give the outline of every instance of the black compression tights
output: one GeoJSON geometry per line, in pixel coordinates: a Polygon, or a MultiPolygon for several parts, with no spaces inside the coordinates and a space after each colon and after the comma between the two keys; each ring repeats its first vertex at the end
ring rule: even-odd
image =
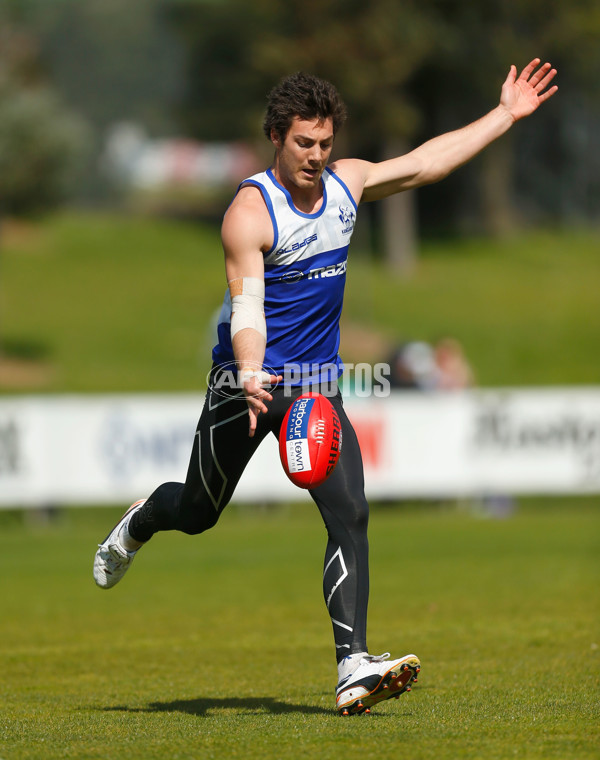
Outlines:
{"type": "MultiPolygon", "coordinates": [[[[132,538],[146,542],[158,531],[179,530],[189,534],[198,534],[214,526],[229,501],[246,465],[262,440],[271,432],[277,434],[288,408],[300,391],[287,395],[282,387],[274,389],[268,413],[259,415],[256,433],[252,439],[248,435],[248,412],[245,400],[240,397],[226,399],[209,390],[196,433],[185,483],[164,483],[152,493],[143,508],[133,515],[129,528],[132,538]]],[[[342,427],[342,452],[334,472],[326,482],[310,492],[321,513],[328,535],[324,566],[323,586],[324,596],[332,622],[338,662],[348,654],[367,651],[366,638],[366,624],[369,583],[367,526],[368,522],[368,506],[364,493],[362,458],[355,432],[344,411],[340,394],[330,399],[339,415],[342,427]]]]}

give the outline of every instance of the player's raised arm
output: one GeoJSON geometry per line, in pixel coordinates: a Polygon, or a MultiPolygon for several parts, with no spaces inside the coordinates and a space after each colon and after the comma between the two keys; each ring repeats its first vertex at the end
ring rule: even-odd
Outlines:
{"type": "Polygon", "coordinates": [[[550,86],[556,74],[550,63],[540,65],[540,59],[536,58],[525,67],[517,79],[516,67],[512,66],[502,87],[499,105],[480,119],[464,127],[429,140],[405,155],[378,163],[343,161],[339,163],[340,175],[355,185],[362,185],[362,201],[376,200],[406,190],[437,182],[468,161],[507,131],[517,121],[533,113],[541,104],[549,99],[559,89],[554,85],[550,86]]]}
{"type": "Polygon", "coordinates": [[[222,240],[225,256],[226,274],[232,302],[231,331],[232,346],[249,411],[249,435],[253,437],[256,427],[258,414],[268,411],[265,402],[273,399],[263,385],[277,382],[277,378],[262,372],[266,343],[266,325],[264,311],[264,267],[262,249],[267,246],[272,230],[264,204],[254,189],[242,189],[226,213],[222,227],[222,240]]]}

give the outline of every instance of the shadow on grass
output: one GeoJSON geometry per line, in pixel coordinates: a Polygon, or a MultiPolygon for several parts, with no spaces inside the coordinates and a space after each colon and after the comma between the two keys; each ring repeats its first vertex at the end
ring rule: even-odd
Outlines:
{"type": "Polygon", "coordinates": [[[50,359],[51,354],[50,347],[46,344],[36,339],[28,338],[14,338],[9,336],[3,338],[0,347],[2,354],[7,358],[24,360],[29,361],[37,361],[50,359]]]}
{"type": "Polygon", "coordinates": [[[237,710],[251,714],[269,713],[279,715],[290,713],[333,715],[335,711],[315,706],[291,704],[278,701],[271,697],[263,697],[243,698],[231,697],[229,698],[202,698],[186,700],[176,700],[168,702],[153,702],[144,707],[115,706],[101,708],[107,712],[153,713],[158,712],[180,712],[205,717],[209,711],[225,709],[237,710]]]}

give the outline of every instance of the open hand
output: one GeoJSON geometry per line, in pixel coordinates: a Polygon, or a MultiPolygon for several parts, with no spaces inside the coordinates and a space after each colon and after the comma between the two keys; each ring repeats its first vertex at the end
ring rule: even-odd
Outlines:
{"type": "Polygon", "coordinates": [[[557,73],[550,63],[545,63],[540,67],[540,58],[535,58],[524,68],[517,79],[517,68],[513,64],[502,87],[500,105],[505,107],[516,121],[530,115],[544,102],[554,95],[558,88],[556,85],[548,86],[557,73]]]}
{"type": "Polygon", "coordinates": [[[249,416],[249,436],[253,438],[257,425],[258,415],[269,411],[264,401],[271,401],[273,397],[264,386],[274,386],[282,380],[282,376],[275,376],[263,371],[256,372],[245,372],[241,373],[242,386],[248,406],[249,416]]]}

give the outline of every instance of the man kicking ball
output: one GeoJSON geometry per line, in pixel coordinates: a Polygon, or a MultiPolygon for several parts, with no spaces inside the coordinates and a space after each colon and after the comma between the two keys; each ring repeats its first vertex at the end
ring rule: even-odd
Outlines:
{"type": "Polygon", "coordinates": [[[330,393],[343,369],[338,352],[347,255],[359,204],[439,181],[472,158],[551,97],[558,88],[550,85],[557,71],[535,58],[520,74],[511,66],[497,107],[464,128],[438,136],[406,154],[378,163],[351,158],[328,163],[336,135],[345,120],[346,110],[334,86],[323,80],[299,72],[285,79],[271,91],[264,123],[265,136],[274,144],[274,159],[270,168],[242,182],[223,220],[222,239],[228,288],[218,324],[218,342],[213,351],[214,366],[194,442],[185,483],[163,483],[148,498],[133,505],[99,547],[94,560],[94,578],[101,588],[111,588],[121,579],[139,550],[157,531],[178,530],[190,534],[202,533],[216,524],[254,451],[269,432],[277,435],[288,408],[306,390],[323,392],[334,406],[341,422],[343,447],[333,475],[310,492],[324,520],[328,536],[323,573],[323,593],[332,624],[338,667],[336,709],[343,715],[367,712],[374,704],[407,691],[419,672],[421,662],[413,653],[396,659],[367,653],[367,609],[369,586],[367,526],[369,509],[364,492],[363,465],[356,435],[345,413],[340,392],[330,393]],[[236,369],[240,391],[226,396],[219,389],[219,373],[228,366],[236,369]]]}

